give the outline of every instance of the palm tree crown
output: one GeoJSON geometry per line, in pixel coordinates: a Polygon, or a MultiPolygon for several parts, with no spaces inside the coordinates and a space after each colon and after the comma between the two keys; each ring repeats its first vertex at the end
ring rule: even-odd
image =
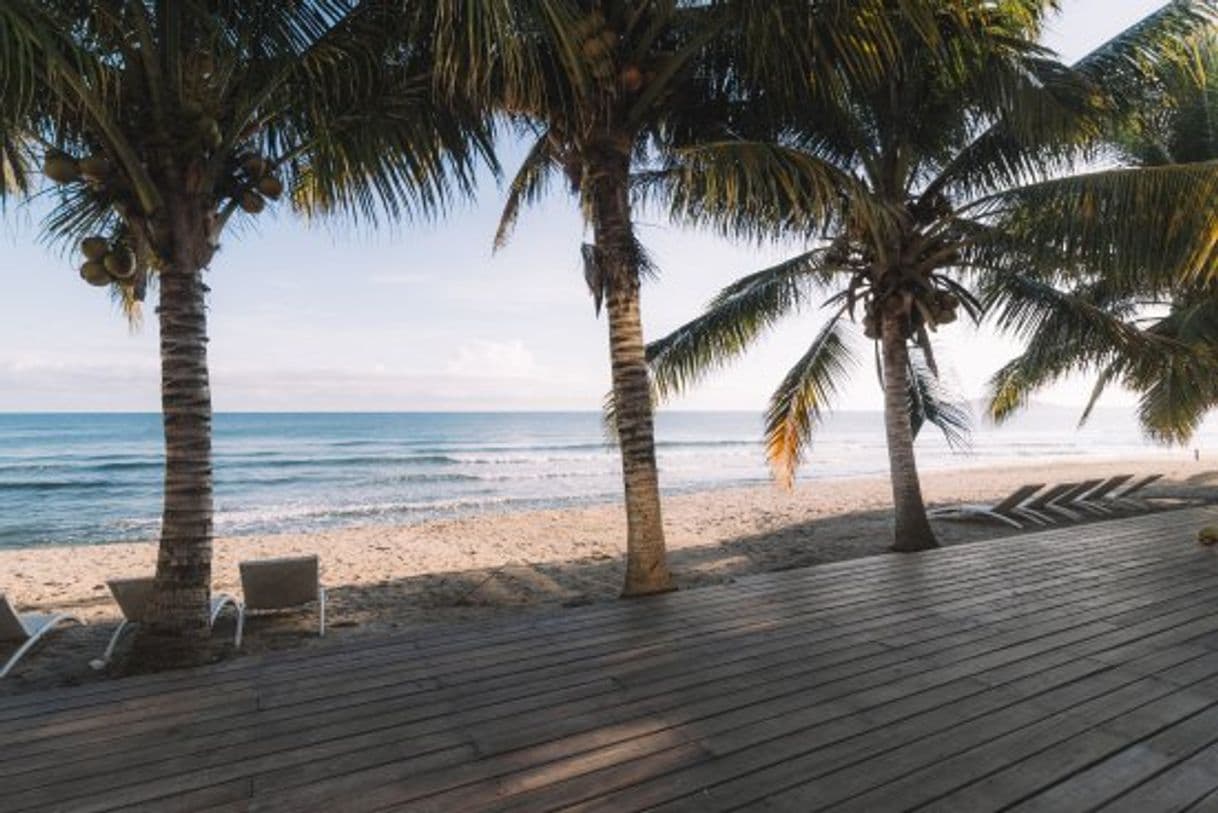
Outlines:
{"type": "MultiPolygon", "coordinates": [[[[1213,266],[1197,265],[1187,277],[1146,275],[1132,278],[1091,274],[1078,279],[1056,280],[1029,273],[1012,274],[985,292],[997,326],[1024,339],[1026,349],[993,376],[990,411],[995,420],[1003,421],[1027,402],[1035,391],[1071,371],[1096,372],[1095,388],[1081,419],[1085,421],[1107,386],[1118,383],[1140,395],[1139,418],[1146,433],[1165,442],[1188,442],[1206,414],[1218,401],[1218,289],[1213,266]]],[[[1133,166],[1158,167],[1218,161],[1218,132],[1213,125],[1218,114],[1218,40],[1210,33],[1186,45],[1179,59],[1168,61],[1146,82],[1133,114],[1113,136],[1112,151],[1117,160],[1133,166]]]]}
{"type": "Polygon", "coordinates": [[[766,428],[767,453],[779,476],[789,482],[818,420],[852,361],[847,334],[853,320],[874,340],[884,389],[897,518],[897,547],[918,548],[935,544],[922,504],[913,457],[910,406],[938,374],[931,336],[963,313],[979,318],[978,284],[1017,268],[1035,267],[1049,274],[1078,274],[1088,268],[1130,277],[1146,273],[1146,263],[1177,273],[1194,254],[1213,216],[1188,204],[1215,186],[1215,169],[1202,165],[1071,174],[1074,166],[1129,107],[1129,87],[1186,32],[1206,23],[1197,3],[1175,3],[1070,67],[1035,43],[1048,3],[942,5],[937,36],[910,25],[899,37],[898,57],[882,76],[844,75],[831,84],[807,90],[803,104],[760,107],[753,120],[761,138],[741,138],[683,149],[651,182],[665,193],[678,217],[746,237],[792,236],[820,243],[815,248],[729,286],[694,320],[648,348],[660,395],[676,393],[735,358],[775,321],[814,302],[828,305],[831,316],[771,399],[766,428]]]}

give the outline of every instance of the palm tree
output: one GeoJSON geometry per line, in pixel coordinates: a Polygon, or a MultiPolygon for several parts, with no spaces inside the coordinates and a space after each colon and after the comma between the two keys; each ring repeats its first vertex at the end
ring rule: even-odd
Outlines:
{"type": "Polygon", "coordinates": [[[900,26],[898,58],[882,77],[844,76],[822,88],[809,88],[802,103],[761,110],[765,140],[736,139],[682,150],[653,182],[672,203],[674,215],[739,237],[794,237],[814,242],[815,248],[726,287],[700,316],[649,347],[648,354],[661,398],[681,391],[740,355],[777,320],[823,300],[831,316],[771,398],[766,421],[766,452],[780,479],[790,483],[816,425],[852,363],[846,334],[855,318],[876,345],[895,511],[894,551],[915,551],[937,546],[921,496],[909,406],[937,373],[931,336],[963,313],[979,318],[975,284],[1027,266],[1077,274],[1082,269],[1111,270],[1132,275],[1148,261],[1178,271],[1202,244],[1199,239],[1214,216],[1194,204],[1215,189],[1216,169],[1203,165],[1071,174],[1075,161],[1103,134],[1105,124],[1127,107],[1129,85],[1182,35],[1206,23],[1201,3],[1175,2],[1070,68],[1035,43],[1049,3],[943,5],[936,35],[900,26]]]}
{"type": "Polygon", "coordinates": [[[692,77],[722,18],[716,5],[688,9],[678,2],[642,3],[620,0],[552,2],[541,1],[520,12],[503,39],[517,43],[517,64],[502,64],[493,80],[492,99],[521,132],[532,134],[534,144],[512,184],[495,242],[504,245],[522,205],[540,197],[551,175],[561,172],[578,198],[593,241],[582,246],[584,276],[599,313],[603,303],[608,318],[614,424],[621,453],[627,522],[627,565],[622,595],[637,596],[672,590],[674,584],[667,564],[655,452],[653,418],[641,315],[641,284],[653,269],[636,234],[630,191],[632,171],[650,148],[664,143],[674,108],[693,86],[692,77]]]}
{"type": "MultiPolygon", "coordinates": [[[[679,146],[728,133],[754,76],[768,75],[773,86],[838,73],[880,75],[889,55],[895,31],[882,12],[895,0],[833,0],[812,4],[795,0],[776,0],[763,5],[745,0],[532,0],[483,4],[476,10],[455,1],[438,38],[451,63],[462,67],[457,82],[484,96],[533,143],[510,189],[495,244],[504,244],[523,205],[540,199],[553,175],[562,176],[577,197],[592,240],[582,247],[584,275],[598,313],[603,303],[608,317],[612,388],[608,411],[621,452],[628,533],[624,597],[670,591],[673,585],[666,558],[654,440],[653,411],[641,316],[641,283],[656,271],[636,235],[634,199],[639,178],[655,167],[656,158],[679,146]]],[[[923,5],[910,0],[896,0],[895,5],[923,5]]]]}
{"type": "Polygon", "coordinates": [[[5,102],[26,125],[17,133],[43,156],[43,170],[60,189],[44,226],[50,236],[79,242],[86,259],[80,274],[89,284],[116,289],[128,303],[140,300],[151,282],[158,289],[163,423],[166,450],[163,516],[152,610],[136,641],[136,657],[154,666],[197,662],[206,652],[213,519],[211,433],[212,409],[208,375],[205,272],[230,222],[254,216],[286,194],[294,210],[375,218],[378,212],[401,216],[436,212],[453,192],[470,192],[475,166],[491,152],[482,121],[433,93],[431,51],[414,18],[389,1],[273,0],[115,0],[108,2],[8,0],[0,6],[0,65],[21,70],[21,80],[4,84],[5,102]]]}
{"type": "MultiPolygon", "coordinates": [[[[1218,265],[1195,267],[1189,279],[1147,273],[1133,278],[1111,275],[1065,280],[1025,273],[1014,274],[986,291],[987,306],[999,328],[1024,339],[1024,351],[995,374],[991,382],[990,415],[998,422],[1004,421],[1027,403],[1036,390],[1071,372],[1094,371],[1096,383],[1080,420],[1084,423],[1109,385],[1119,384],[1140,395],[1139,420],[1146,434],[1163,442],[1186,443],[1218,400],[1218,265]]],[[[1165,63],[1146,85],[1139,106],[1114,136],[1111,158],[1129,166],[1156,167],[1218,161],[1218,38],[1205,36],[1183,54],[1183,59],[1165,63]]]]}

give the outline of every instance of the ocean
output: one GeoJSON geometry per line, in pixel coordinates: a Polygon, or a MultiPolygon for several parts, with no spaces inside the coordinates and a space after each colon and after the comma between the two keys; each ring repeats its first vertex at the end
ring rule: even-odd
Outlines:
{"type": "MultiPolygon", "coordinates": [[[[620,498],[619,464],[596,413],[491,413],[269,414],[217,414],[214,435],[217,534],[225,535],[313,530],[348,525],[406,523],[467,513],[576,505],[620,498]]],[[[155,539],[158,530],[162,474],[160,417],[155,414],[0,414],[0,548],[155,539]]],[[[1179,458],[1192,450],[1166,449],[1144,441],[1126,410],[1101,411],[1083,430],[1075,430],[1076,412],[1040,407],[1007,427],[978,426],[969,452],[952,452],[932,427],[918,441],[920,465],[925,469],[1017,462],[1156,455],[1179,458]]],[[[668,493],[763,483],[769,481],[760,440],[762,418],[752,413],[661,412],[656,423],[661,484],[668,493]]],[[[879,413],[839,412],[826,423],[800,476],[804,479],[881,474],[888,470],[879,413]]],[[[1218,451],[1218,434],[1207,427],[1197,445],[1218,451]]]]}

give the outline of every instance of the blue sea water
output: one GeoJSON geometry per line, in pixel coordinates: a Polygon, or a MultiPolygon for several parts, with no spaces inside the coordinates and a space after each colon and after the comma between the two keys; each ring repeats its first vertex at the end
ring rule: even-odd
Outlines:
{"type": "MultiPolygon", "coordinates": [[[[447,413],[309,414],[220,414],[215,417],[216,532],[223,535],[309,530],[346,525],[400,523],[472,512],[579,504],[620,498],[619,464],[596,413],[447,413]]],[[[161,420],[156,414],[0,414],[0,548],[153,539],[158,531],[162,474],[161,420]]],[[[1167,451],[1144,442],[1127,414],[1100,415],[1083,432],[1074,430],[1074,413],[1052,412],[1052,417],[1027,418],[1005,428],[979,427],[969,454],[954,454],[931,429],[918,442],[921,465],[928,469],[1008,461],[1157,454],[1182,456],[1183,450],[1167,451]]],[[[662,413],[656,426],[663,489],[674,492],[765,482],[769,478],[760,442],[761,418],[753,413],[662,413]]],[[[816,478],[884,473],[887,466],[879,414],[845,411],[830,418],[801,477],[816,478]]]]}

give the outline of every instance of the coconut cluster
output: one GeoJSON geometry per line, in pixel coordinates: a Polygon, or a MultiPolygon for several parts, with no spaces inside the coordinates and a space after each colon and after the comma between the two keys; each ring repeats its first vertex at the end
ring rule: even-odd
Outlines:
{"type": "Polygon", "coordinates": [[[97,186],[103,185],[113,177],[113,166],[108,157],[101,153],[95,153],[83,158],[78,159],[65,152],[58,150],[50,150],[45,156],[43,166],[44,174],[52,181],[61,185],[65,185],[83,180],[97,186]]]}
{"type": "Polygon", "coordinates": [[[905,317],[906,337],[911,336],[924,326],[932,329],[957,321],[960,298],[948,289],[933,289],[916,294],[910,291],[902,291],[891,293],[883,297],[870,297],[866,303],[862,322],[865,336],[872,339],[879,339],[884,316],[905,317]]]}
{"type": "Polygon", "coordinates": [[[136,255],[130,246],[120,241],[112,241],[103,236],[94,235],[81,240],[80,249],[86,260],[80,267],[80,277],[91,285],[101,287],[113,284],[128,286],[135,284],[138,268],[136,255]]]}
{"type": "Polygon", "coordinates": [[[241,177],[233,190],[233,197],[244,211],[250,214],[258,214],[264,210],[267,199],[278,200],[284,190],[283,183],[272,171],[270,162],[262,156],[253,155],[245,158],[240,162],[241,177]]]}

